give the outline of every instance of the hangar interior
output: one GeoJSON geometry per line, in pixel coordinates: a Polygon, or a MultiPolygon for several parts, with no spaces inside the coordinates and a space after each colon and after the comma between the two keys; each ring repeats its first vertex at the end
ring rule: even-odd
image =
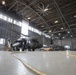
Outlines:
{"type": "Polygon", "coordinates": [[[75,65],[76,61],[75,62],[76,54],[76,14],[76,0],[0,0],[0,52],[1,67],[0,68],[3,68],[0,70],[1,74],[2,75],[6,75],[4,74],[11,75],[51,75],[76,75],[76,69],[75,65]],[[21,41],[18,41],[21,39],[27,41],[27,45],[23,43],[26,43],[21,41]],[[38,41],[33,42],[28,41],[31,39],[34,39],[38,41]],[[33,45],[31,48],[31,42],[33,45]],[[7,67],[8,66],[9,66],[8,69],[6,69],[7,67]],[[7,72],[3,72],[6,70],[7,72]],[[14,65],[11,65],[12,63],[14,65]],[[32,48],[33,50],[30,49],[32,48]],[[16,64],[16,69],[15,67],[16,64]],[[12,61],[13,59],[13,63],[12,61]],[[6,62],[7,60],[7,64],[6,62]],[[38,67],[37,65],[38,63],[38,67]],[[69,66],[70,64],[70,68],[69,66]],[[5,66],[5,70],[4,68],[5,66]],[[11,61],[11,64],[10,63],[11,61]],[[60,69],[57,69],[58,68],[60,69]]]}

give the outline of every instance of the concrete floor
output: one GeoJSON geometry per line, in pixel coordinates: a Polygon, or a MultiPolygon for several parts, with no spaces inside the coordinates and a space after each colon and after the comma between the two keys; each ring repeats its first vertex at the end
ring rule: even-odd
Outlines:
{"type": "Polygon", "coordinates": [[[8,52],[0,51],[0,75],[36,75],[36,74],[32,72],[25,67],[24,66],[24,65],[10,54],[10,52],[8,52]]]}
{"type": "Polygon", "coordinates": [[[34,72],[30,70],[25,66],[24,66],[22,62],[17,59],[19,59],[23,61],[25,65],[26,64],[27,64],[33,68],[31,69],[35,69],[40,72],[40,75],[76,75],[76,51],[52,51],[48,52],[50,51],[45,52],[41,51],[40,52],[38,51],[32,52],[20,53],[16,53],[14,54],[13,52],[14,57],[15,56],[14,58],[11,54],[11,52],[6,52],[2,51],[4,52],[0,52],[0,74],[3,75],[39,75],[34,72]],[[16,56],[18,58],[15,58],[16,56]]]}

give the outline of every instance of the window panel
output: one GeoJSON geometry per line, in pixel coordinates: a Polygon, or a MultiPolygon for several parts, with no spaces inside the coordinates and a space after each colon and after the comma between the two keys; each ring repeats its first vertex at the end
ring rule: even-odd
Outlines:
{"type": "Polygon", "coordinates": [[[1,38],[0,39],[0,44],[5,44],[5,39],[1,38]]]}
{"type": "Polygon", "coordinates": [[[21,33],[25,35],[28,35],[28,27],[29,23],[25,21],[22,21],[22,26],[21,33]]]}
{"type": "Polygon", "coordinates": [[[1,14],[0,14],[0,18],[1,20],[3,15],[1,14]]]}
{"type": "Polygon", "coordinates": [[[4,16],[1,18],[6,21],[8,19],[6,18],[8,17],[4,16]]]}
{"type": "Polygon", "coordinates": [[[13,19],[9,17],[7,19],[8,22],[12,23],[13,21],[13,19]]]}

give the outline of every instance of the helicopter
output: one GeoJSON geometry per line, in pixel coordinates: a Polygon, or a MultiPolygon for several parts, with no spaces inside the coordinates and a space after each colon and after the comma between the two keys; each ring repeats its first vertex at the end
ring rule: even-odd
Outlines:
{"type": "Polygon", "coordinates": [[[27,51],[36,51],[34,50],[42,47],[44,46],[38,41],[38,40],[33,38],[33,39],[20,38],[18,39],[11,44],[12,49],[15,51],[20,51],[21,48],[23,52],[24,51],[27,49],[29,50],[27,51]]]}

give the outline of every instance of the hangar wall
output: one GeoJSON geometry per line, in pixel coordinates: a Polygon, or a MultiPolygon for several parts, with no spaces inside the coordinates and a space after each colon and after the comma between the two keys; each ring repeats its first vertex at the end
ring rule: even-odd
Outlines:
{"type": "Polygon", "coordinates": [[[0,50],[4,48],[3,47],[7,46],[6,47],[8,46],[8,41],[10,38],[11,42],[12,42],[18,38],[19,36],[20,38],[21,31],[21,27],[8,22],[0,19],[0,38],[4,38],[5,40],[5,44],[4,45],[6,46],[4,46],[0,44],[0,50]]]}
{"type": "Polygon", "coordinates": [[[0,35],[1,33],[0,38],[11,38],[9,39],[14,40],[20,35],[21,31],[21,27],[18,26],[11,23],[5,22],[7,21],[0,20],[0,35]]]}
{"type": "Polygon", "coordinates": [[[46,45],[47,45],[48,48],[50,44],[50,39],[45,37],[42,35],[40,35],[29,30],[28,33],[31,38],[37,38],[40,43],[46,45]]]}
{"type": "Polygon", "coordinates": [[[58,40],[54,40],[54,45],[65,46],[65,45],[69,45],[71,48],[71,49],[75,50],[76,48],[76,38],[67,38],[69,39],[58,40]]]}

